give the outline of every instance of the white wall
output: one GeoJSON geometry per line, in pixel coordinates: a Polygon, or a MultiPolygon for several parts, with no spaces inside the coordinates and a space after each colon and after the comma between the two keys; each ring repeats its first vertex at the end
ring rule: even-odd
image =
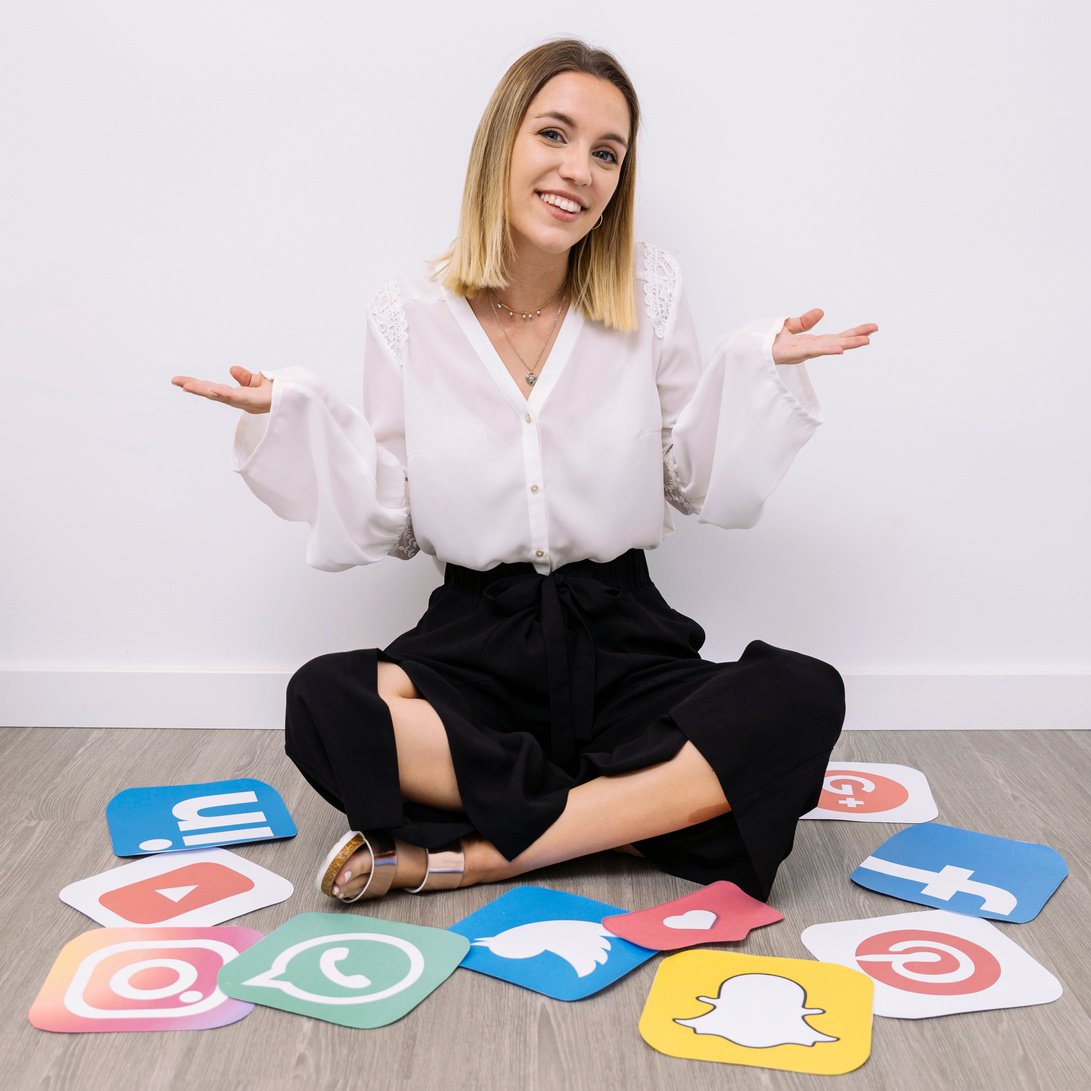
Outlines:
{"type": "Polygon", "coordinates": [[[824,306],[829,330],[871,320],[882,327],[871,349],[810,365],[828,420],[751,532],[687,525],[650,559],[664,593],[707,625],[709,656],[732,659],[752,635],[828,658],[850,677],[852,726],[1085,726],[1091,704],[1086,419],[1091,373],[1083,328],[1089,299],[1087,5],[925,0],[908,6],[853,0],[657,4],[619,0],[555,9],[482,0],[471,4],[188,0],[7,0],[0,51],[0,439],[3,527],[0,723],[275,725],[285,673],[320,652],[385,643],[413,622],[438,574],[427,557],[330,576],[303,564],[304,527],[277,521],[227,468],[234,411],[188,397],[168,384],[175,372],[217,377],[236,361],[255,368],[305,363],[355,398],[366,299],[383,281],[443,248],[453,232],[470,135],[496,78],[519,53],[547,37],[572,33],[614,50],[643,96],[639,233],[680,257],[707,342],[751,316],[824,306]]]}

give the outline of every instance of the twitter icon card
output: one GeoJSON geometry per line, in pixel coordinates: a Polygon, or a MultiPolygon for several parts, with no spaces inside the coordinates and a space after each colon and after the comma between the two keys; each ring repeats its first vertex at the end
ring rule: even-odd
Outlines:
{"type": "Polygon", "coordinates": [[[514,889],[452,926],[450,930],[470,940],[470,950],[461,967],[473,970],[564,1001],[580,1000],[602,990],[654,956],[656,952],[619,938],[601,923],[604,917],[624,912],[619,908],[565,892],[530,886],[514,889]]]}

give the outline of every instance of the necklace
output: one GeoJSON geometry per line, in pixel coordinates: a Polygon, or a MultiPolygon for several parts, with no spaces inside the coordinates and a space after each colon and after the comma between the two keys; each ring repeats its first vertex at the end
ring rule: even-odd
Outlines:
{"type": "MultiPolygon", "coordinates": [[[[525,377],[526,384],[533,387],[538,380],[537,372],[546,349],[557,327],[567,297],[566,292],[562,292],[551,328],[543,342],[533,366],[528,365],[512,341],[502,321],[497,315],[497,322],[506,341],[514,354],[527,373],[525,377]]],[[[494,309],[498,309],[502,306],[490,289],[490,297],[495,305],[494,309]]],[[[514,317],[515,312],[509,312],[509,318],[514,317]]],[[[523,315],[524,318],[529,318],[529,315],[523,315]]]]}
{"type": "Polygon", "coordinates": [[[528,321],[540,316],[543,308],[549,305],[556,297],[558,293],[554,292],[548,299],[531,312],[525,312],[517,311],[511,308],[496,297],[495,293],[490,293],[493,302],[496,309],[506,311],[509,318],[514,318],[517,314],[524,320],[528,321]]]}

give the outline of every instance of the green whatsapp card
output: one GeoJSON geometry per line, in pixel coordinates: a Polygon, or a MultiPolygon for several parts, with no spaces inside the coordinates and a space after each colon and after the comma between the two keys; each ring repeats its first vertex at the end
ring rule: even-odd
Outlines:
{"type": "Polygon", "coordinates": [[[355,1028],[377,1028],[404,1017],[450,976],[469,950],[469,940],[449,931],[356,915],[308,913],[293,918],[223,967],[218,977],[219,988],[228,996],[355,1028]]]}

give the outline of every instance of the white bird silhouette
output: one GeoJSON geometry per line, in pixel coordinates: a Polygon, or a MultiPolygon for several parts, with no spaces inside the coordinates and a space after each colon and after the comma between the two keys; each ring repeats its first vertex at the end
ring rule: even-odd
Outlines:
{"type": "Polygon", "coordinates": [[[589,975],[599,966],[606,963],[614,934],[597,922],[582,920],[546,920],[532,922],[508,929],[493,937],[484,937],[473,941],[472,946],[481,946],[501,958],[519,959],[530,958],[549,951],[567,961],[581,978],[589,975]]]}

